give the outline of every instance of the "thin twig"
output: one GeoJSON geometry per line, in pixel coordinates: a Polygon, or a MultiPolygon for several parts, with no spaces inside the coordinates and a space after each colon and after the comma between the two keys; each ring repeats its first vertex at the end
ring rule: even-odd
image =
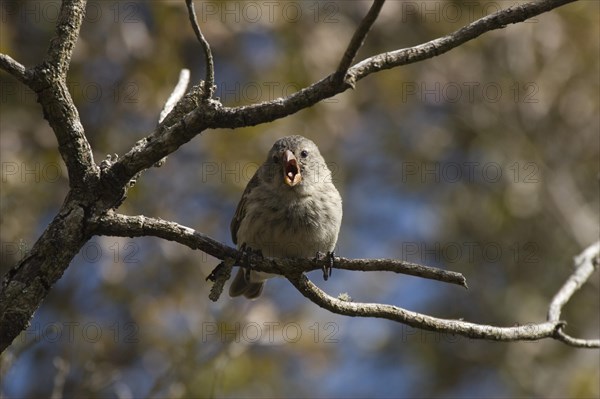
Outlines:
{"type": "Polygon", "coordinates": [[[599,256],[600,250],[600,241],[591,245],[583,251],[580,255],[575,258],[575,270],[554,297],[551,302],[548,312],[547,319],[551,321],[558,321],[560,317],[561,311],[565,304],[569,301],[571,297],[589,278],[597,266],[595,259],[599,256]]]}
{"type": "MultiPolygon", "coordinates": [[[[548,321],[558,321],[560,317],[562,309],[570,299],[575,292],[588,280],[598,266],[600,254],[600,241],[591,245],[587,248],[578,256],[574,260],[575,266],[575,270],[553,298],[550,304],[547,317],[548,321]]],[[[572,337],[564,332],[564,323],[559,325],[555,332],[555,338],[572,346],[588,348],[600,348],[600,340],[589,340],[572,337]]]]}
{"type": "Polygon", "coordinates": [[[468,289],[466,279],[461,273],[418,264],[398,259],[352,259],[337,257],[335,259],[335,268],[345,270],[378,271],[388,271],[408,275],[455,284],[468,289]]]}
{"type": "Polygon", "coordinates": [[[166,102],[159,116],[159,123],[161,123],[164,119],[171,111],[174,107],[185,94],[186,91],[189,84],[190,76],[190,71],[185,68],[181,70],[179,77],[178,82],[166,102]]]}
{"type": "Polygon", "coordinates": [[[361,22],[354,34],[345,52],[335,73],[338,79],[343,79],[362,45],[367,35],[378,16],[385,0],[375,0],[368,12],[361,22]]]}
{"type": "Polygon", "coordinates": [[[198,40],[202,46],[205,55],[206,67],[206,75],[204,83],[204,98],[211,98],[214,93],[214,83],[215,79],[214,74],[214,66],[212,54],[209,43],[205,38],[202,33],[198,23],[194,7],[193,0],[186,0],[186,4],[188,11],[189,19],[198,40]]]}
{"type": "Polygon", "coordinates": [[[557,328],[554,337],[558,340],[563,342],[568,345],[575,347],[586,348],[600,348],[600,339],[588,339],[590,340],[585,339],[575,338],[567,334],[562,331],[563,326],[562,325],[557,328]]]}

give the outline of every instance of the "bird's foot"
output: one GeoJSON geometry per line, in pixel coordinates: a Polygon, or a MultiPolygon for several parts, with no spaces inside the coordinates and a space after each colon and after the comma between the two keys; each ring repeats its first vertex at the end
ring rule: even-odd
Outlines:
{"type": "Polygon", "coordinates": [[[240,248],[238,253],[238,257],[236,260],[236,265],[242,259],[244,260],[245,270],[245,275],[246,281],[250,281],[250,275],[252,268],[251,258],[254,256],[260,259],[264,258],[261,249],[254,250],[248,246],[244,242],[240,248]]]}
{"type": "Polygon", "coordinates": [[[330,251],[325,254],[319,251],[316,254],[315,259],[316,263],[326,259],[327,263],[322,266],[323,277],[326,282],[331,275],[332,275],[332,271],[334,264],[335,259],[335,255],[334,251],[330,251]]]}

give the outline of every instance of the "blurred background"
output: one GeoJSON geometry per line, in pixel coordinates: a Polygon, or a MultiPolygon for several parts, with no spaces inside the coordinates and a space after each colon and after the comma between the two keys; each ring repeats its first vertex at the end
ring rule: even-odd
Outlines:
{"type": "MultiPolygon", "coordinates": [[[[309,276],[332,296],[346,291],[355,301],[387,303],[436,316],[506,326],[544,321],[549,301],[572,271],[572,259],[599,236],[599,2],[581,1],[481,37],[434,59],[371,75],[351,90],[282,120],[246,129],[205,131],[169,157],[165,165],[145,172],[118,211],[176,221],[232,245],[228,226],[246,184],[277,137],[301,133],[317,143],[334,173],[334,180],[344,200],[344,217],[336,254],[347,257],[399,258],[461,272],[467,277],[470,289],[389,273],[354,273],[335,270],[327,283],[317,271],[309,276]]],[[[34,316],[31,326],[1,355],[1,397],[224,397],[479,397],[591,398],[600,396],[600,362],[597,350],[572,349],[556,341],[496,343],[420,331],[390,321],[336,316],[307,301],[284,279],[270,280],[260,300],[229,299],[225,294],[214,304],[207,299],[211,285],[204,280],[219,261],[198,251],[155,238],[94,237],[80,252],[34,316]]],[[[98,164],[109,154],[123,154],[156,126],[158,115],[182,68],[190,68],[194,84],[204,77],[204,57],[189,25],[184,1],[90,1],[69,74],[69,85],[98,164]]],[[[288,95],[332,73],[370,1],[196,2],[199,21],[215,57],[217,95],[226,106],[250,104],[288,95]]],[[[68,190],[67,172],[34,94],[5,73],[0,71],[1,239],[1,273],[5,274],[32,245],[56,213],[68,190]]],[[[388,1],[357,58],[423,43],[515,2],[431,1],[388,1]]],[[[1,1],[0,50],[30,67],[43,59],[58,16],[58,1],[1,1]]],[[[569,334],[596,339],[600,333],[598,272],[563,310],[569,334]]]]}

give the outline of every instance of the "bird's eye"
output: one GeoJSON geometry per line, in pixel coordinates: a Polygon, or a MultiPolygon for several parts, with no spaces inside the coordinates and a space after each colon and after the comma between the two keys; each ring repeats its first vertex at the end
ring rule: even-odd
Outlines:
{"type": "Polygon", "coordinates": [[[302,158],[306,158],[308,155],[308,151],[306,150],[302,150],[300,154],[302,158]]]}
{"type": "Polygon", "coordinates": [[[277,155],[273,155],[272,159],[274,163],[278,163],[279,161],[279,157],[277,155]]]}

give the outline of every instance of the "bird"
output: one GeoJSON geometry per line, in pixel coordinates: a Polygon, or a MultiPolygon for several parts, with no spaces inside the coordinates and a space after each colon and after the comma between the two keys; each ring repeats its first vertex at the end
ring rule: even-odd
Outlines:
{"type": "MultiPolygon", "coordinates": [[[[278,139],[271,148],[265,161],[257,170],[246,186],[230,225],[232,239],[239,249],[259,252],[264,256],[279,258],[308,258],[327,252],[333,260],[333,252],[337,242],[342,219],[342,199],[332,180],[333,176],[329,168],[314,142],[300,135],[292,135],[278,139]]],[[[248,271],[240,267],[229,289],[230,297],[244,296],[249,299],[256,299],[261,295],[266,280],[276,275],[252,270],[248,271]]]]}

